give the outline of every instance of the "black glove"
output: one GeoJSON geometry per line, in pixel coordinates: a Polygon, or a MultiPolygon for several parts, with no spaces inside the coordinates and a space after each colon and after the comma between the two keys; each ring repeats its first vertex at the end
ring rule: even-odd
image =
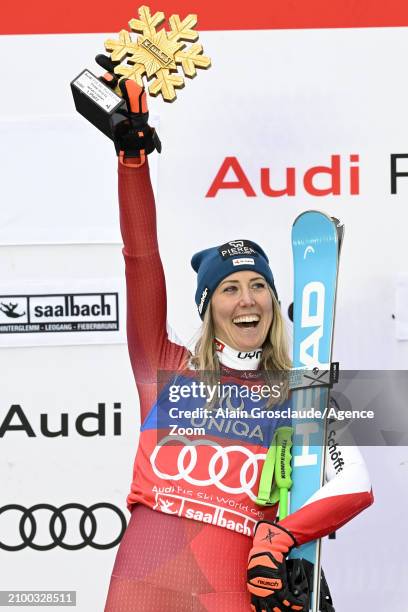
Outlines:
{"type": "MultiPolygon", "coordinates": [[[[296,597],[303,593],[308,597],[313,590],[314,574],[314,565],[304,558],[288,559],[286,563],[289,589],[296,597]]],[[[329,587],[322,567],[321,571],[320,590],[320,612],[335,612],[329,587]]]]}
{"type": "Polygon", "coordinates": [[[126,103],[126,110],[118,110],[114,124],[112,138],[114,142],[116,151],[122,161],[126,158],[138,158],[141,163],[136,165],[142,165],[146,155],[155,150],[161,153],[161,142],[154,128],[148,125],[149,116],[145,90],[134,81],[122,78],[118,81],[118,76],[114,73],[115,63],[107,56],[100,54],[94,60],[108,72],[100,79],[112,89],[119,88],[121,95],[126,103]]]}

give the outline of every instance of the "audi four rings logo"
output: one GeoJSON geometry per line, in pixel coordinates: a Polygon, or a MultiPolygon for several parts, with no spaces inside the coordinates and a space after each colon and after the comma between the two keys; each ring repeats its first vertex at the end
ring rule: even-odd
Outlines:
{"type": "MultiPolygon", "coordinates": [[[[237,494],[246,493],[254,502],[257,498],[252,489],[257,480],[259,469],[258,461],[265,461],[266,453],[255,454],[245,447],[239,445],[223,447],[210,440],[204,439],[190,440],[183,436],[170,435],[163,438],[151,455],[150,460],[153,470],[159,478],[174,480],[183,480],[187,483],[203,487],[214,485],[220,490],[226,493],[237,494]],[[163,446],[168,442],[174,444],[174,440],[178,440],[185,446],[178,452],[177,463],[177,472],[173,474],[162,472],[157,465],[157,458],[163,446]],[[198,465],[205,467],[203,462],[198,461],[198,454],[197,447],[210,445],[215,451],[208,463],[208,478],[198,478],[190,476],[198,465]],[[244,456],[239,472],[239,486],[226,485],[223,480],[227,474],[230,478],[229,453],[238,453],[244,456]]],[[[165,463],[168,465],[168,456],[165,463]]]]}
{"type": "Polygon", "coordinates": [[[0,535],[0,549],[11,551],[18,551],[26,547],[41,551],[50,550],[58,546],[66,550],[79,550],[88,545],[96,549],[103,550],[115,547],[119,544],[126,528],[126,520],[122,511],[117,507],[109,503],[97,503],[87,507],[78,503],[68,503],[59,507],[44,503],[40,503],[27,508],[18,504],[11,504],[0,507],[0,523],[10,519],[19,520],[15,529],[11,529],[9,524],[7,530],[1,528],[0,535]],[[101,509],[111,511],[119,520],[119,530],[117,527],[114,539],[103,544],[96,541],[98,526],[96,514],[101,509]],[[72,543],[67,541],[67,511],[75,511],[80,513],[79,521],[71,521],[76,523],[81,537],[81,541],[72,543]],[[48,518],[48,531],[52,541],[45,543],[38,543],[38,522],[42,522],[48,518]],[[13,543],[4,542],[1,531],[7,531],[7,540],[13,539],[13,543]]]}

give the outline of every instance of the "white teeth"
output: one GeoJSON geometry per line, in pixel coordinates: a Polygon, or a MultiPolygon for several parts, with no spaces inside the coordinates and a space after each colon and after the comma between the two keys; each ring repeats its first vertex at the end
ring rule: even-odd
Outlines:
{"type": "Polygon", "coordinates": [[[243,315],[233,319],[233,323],[246,323],[257,322],[261,319],[259,315],[243,315]]]}

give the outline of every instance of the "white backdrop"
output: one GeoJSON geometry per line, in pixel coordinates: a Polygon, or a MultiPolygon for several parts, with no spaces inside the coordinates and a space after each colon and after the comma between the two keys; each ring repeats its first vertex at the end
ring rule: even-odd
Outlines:
{"type": "MultiPolygon", "coordinates": [[[[314,207],[339,217],[346,225],[337,310],[335,356],[344,369],[408,369],[408,343],[396,339],[396,322],[391,316],[408,317],[403,298],[396,312],[396,291],[408,273],[406,238],[408,179],[399,179],[397,195],[390,195],[390,154],[408,152],[407,89],[404,73],[408,47],[407,28],[208,32],[201,34],[205,50],[213,59],[213,67],[185,86],[172,106],[153,99],[149,102],[152,114],[159,117],[163,152],[158,161],[157,182],[159,237],[169,293],[169,321],[181,338],[190,343],[200,324],[193,301],[195,279],[188,260],[199,249],[243,237],[257,241],[268,251],[284,311],[291,301],[292,286],[290,232],[293,219],[303,210],[314,207]],[[333,154],[342,156],[341,194],[320,197],[306,193],[302,177],[311,166],[328,165],[333,154]],[[241,189],[220,190],[214,198],[205,197],[225,158],[236,156],[257,196],[248,198],[241,189]],[[284,187],[286,167],[296,167],[296,196],[268,197],[260,192],[260,168],[270,168],[270,182],[276,189],[284,187]],[[349,155],[359,155],[360,185],[358,196],[349,194],[348,175],[349,155]]],[[[0,210],[0,277],[4,286],[12,284],[17,294],[26,294],[32,282],[41,287],[61,286],[70,292],[76,279],[93,288],[107,279],[124,278],[117,218],[116,161],[112,143],[74,112],[69,83],[85,66],[97,72],[92,59],[109,35],[8,36],[0,38],[0,47],[4,65],[25,65],[24,75],[12,76],[0,99],[3,198],[0,210]]],[[[64,334],[56,334],[55,347],[5,348],[0,352],[0,420],[13,404],[20,404],[38,431],[39,413],[51,414],[56,428],[62,411],[71,416],[96,409],[103,402],[111,419],[113,403],[121,403],[122,435],[116,436],[108,425],[104,436],[82,437],[72,428],[67,438],[28,437],[24,431],[9,431],[0,441],[4,458],[0,468],[2,504],[53,504],[110,502],[125,510],[125,502],[137,440],[138,403],[125,345],[60,346],[64,334]]],[[[337,541],[326,545],[325,564],[339,610],[386,609],[405,612],[403,581],[408,569],[404,549],[380,550],[376,535],[384,522],[402,531],[407,499],[407,449],[365,449],[377,497],[375,506],[342,530],[337,541]]],[[[115,550],[99,551],[88,547],[80,551],[0,551],[3,566],[0,589],[77,589],[79,610],[102,610],[115,550]]],[[[18,522],[10,523],[2,515],[0,528],[12,541],[18,534],[18,522]]],[[[100,529],[115,532],[117,519],[103,518],[100,529]]],[[[226,180],[237,180],[231,171],[226,180]]]]}

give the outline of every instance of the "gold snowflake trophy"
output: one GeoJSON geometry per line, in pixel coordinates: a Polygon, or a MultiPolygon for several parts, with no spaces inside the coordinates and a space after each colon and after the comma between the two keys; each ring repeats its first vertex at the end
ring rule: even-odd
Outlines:
{"type": "MultiPolygon", "coordinates": [[[[211,59],[203,54],[203,48],[201,44],[193,44],[186,49],[188,42],[196,43],[200,35],[194,28],[197,23],[197,15],[191,14],[181,20],[178,15],[173,15],[169,18],[170,30],[164,28],[156,29],[164,23],[165,17],[163,12],[157,12],[152,16],[149,7],[143,6],[138,9],[139,19],[134,18],[129,21],[129,26],[132,32],[139,33],[136,42],[132,40],[130,32],[122,30],[116,40],[106,40],[105,47],[110,54],[112,62],[122,62],[115,67],[115,73],[125,78],[135,80],[140,86],[144,86],[143,78],[154,81],[147,88],[152,97],[161,94],[165,101],[171,102],[176,99],[176,88],[182,88],[185,84],[184,77],[177,71],[180,65],[185,77],[194,78],[197,73],[197,68],[205,69],[211,67],[211,59]]],[[[116,93],[121,92],[117,88],[116,93]]]]}
{"type": "Polygon", "coordinates": [[[211,59],[204,55],[202,45],[194,44],[187,46],[188,42],[196,43],[200,34],[193,29],[197,23],[197,15],[191,14],[181,21],[179,15],[172,15],[169,19],[170,29],[156,29],[165,21],[164,12],[157,12],[152,16],[150,10],[146,5],[138,9],[139,19],[131,19],[129,25],[132,32],[139,33],[136,40],[132,40],[131,33],[123,29],[116,39],[105,41],[105,48],[110,54],[110,59],[102,56],[102,65],[107,62],[110,70],[114,69],[116,77],[109,88],[104,78],[99,78],[85,68],[70,84],[77,111],[110,138],[114,139],[115,126],[122,120],[127,108],[118,84],[121,79],[130,79],[135,81],[141,86],[145,86],[144,79],[151,82],[148,86],[148,92],[153,96],[160,94],[167,103],[176,100],[176,90],[185,86],[184,76],[191,78],[196,76],[198,68],[204,69],[210,67],[211,59]],[[185,76],[178,72],[180,65],[185,76]]]}

